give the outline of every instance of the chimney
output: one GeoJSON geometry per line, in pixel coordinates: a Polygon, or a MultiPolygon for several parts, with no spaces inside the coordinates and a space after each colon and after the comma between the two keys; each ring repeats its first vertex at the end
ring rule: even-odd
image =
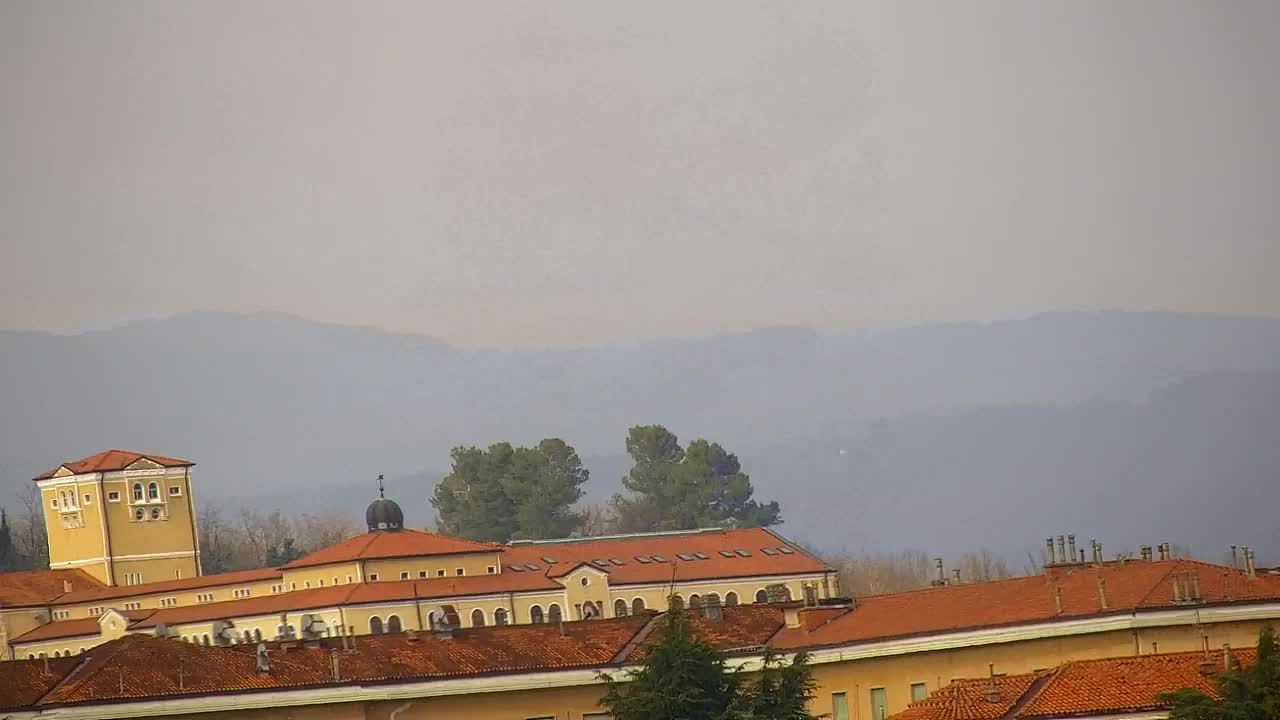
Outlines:
{"type": "Polygon", "coordinates": [[[1170,548],[1169,543],[1161,543],[1159,546],[1160,560],[1166,561],[1171,559],[1170,554],[1170,548]]]}
{"type": "Polygon", "coordinates": [[[1074,563],[1077,557],[1075,536],[1073,533],[1067,535],[1067,540],[1068,550],[1067,561],[1074,563]]]}
{"type": "Polygon", "coordinates": [[[1099,578],[1097,581],[1097,587],[1101,609],[1104,610],[1108,609],[1108,604],[1106,592],[1106,583],[1105,579],[1099,578]]]}
{"type": "Polygon", "coordinates": [[[1198,602],[1202,600],[1200,585],[1200,578],[1198,572],[1191,572],[1187,574],[1190,581],[1190,596],[1192,600],[1198,602]]]}
{"type": "MultiPolygon", "coordinates": [[[[704,618],[713,623],[719,623],[723,618],[723,614],[721,604],[718,596],[712,595],[704,600],[703,609],[704,618]]],[[[811,588],[815,598],[814,606],[816,606],[816,586],[806,586],[806,599],[811,588]]]]}
{"type": "Polygon", "coordinates": [[[1233,669],[1233,659],[1231,653],[1231,648],[1229,644],[1223,643],[1223,667],[1224,671],[1229,672],[1233,669]]]}
{"type": "Polygon", "coordinates": [[[1103,551],[1103,544],[1099,541],[1096,546],[1097,563],[1101,564],[1105,561],[1103,551]]]}
{"type": "Polygon", "coordinates": [[[1144,561],[1152,561],[1152,550],[1151,546],[1147,545],[1141,545],[1140,548],[1140,558],[1144,561]]]}
{"type": "Polygon", "coordinates": [[[415,630],[411,629],[407,629],[405,632],[407,642],[418,642],[419,640],[418,636],[415,630]]]}
{"type": "Polygon", "coordinates": [[[1053,538],[1050,537],[1046,539],[1045,561],[1044,563],[1046,567],[1055,564],[1054,547],[1053,538]]]}
{"type": "Polygon", "coordinates": [[[1249,546],[1241,546],[1241,550],[1244,568],[1243,567],[1246,577],[1252,577],[1253,575],[1250,566],[1250,550],[1249,546]]]}
{"type": "MultiPolygon", "coordinates": [[[[807,583],[803,587],[803,599],[805,607],[816,607],[818,603],[817,589],[815,585],[807,583]]],[[[719,605],[718,600],[715,605],[719,605]]],[[[705,600],[704,602],[704,608],[706,605],[705,600]]]]}
{"type": "Polygon", "coordinates": [[[961,570],[958,568],[954,568],[952,571],[953,578],[952,576],[954,586],[962,583],[961,576],[961,570]]]}
{"type": "Polygon", "coordinates": [[[1064,563],[1069,562],[1065,552],[1065,537],[1062,535],[1057,535],[1057,563],[1064,563]]]}
{"type": "Polygon", "coordinates": [[[1063,612],[1063,604],[1062,591],[1060,585],[1055,588],[1054,594],[1056,614],[1061,615],[1063,612]]]}
{"type": "Polygon", "coordinates": [[[1255,564],[1256,555],[1254,551],[1246,547],[1245,550],[1247,573],[1248,577],[1252,578],[1256,578],[1256,562],[1255,564]]]}
{"type": "Polygon", "coordinates": [[[256,668],[258,673],[269,673],[270,669],[268,657],[268,652],[265,644],[259,642],[256,652],[256,668]]]}
{"type": "Polygon", "coordinates": [[[339,651],[335,649],[330,651],[331,668],[332,678],[334,682],[340,682],[341,680],[339,665],[339,651]]]}
{"type": "Polygon", "coordinates": [[[994,663],[989,663],[989,674],[990,682],[985,692],[985,698],[988,703],[997,703],[1001,701],[1002,697],[1001,691],[995,680],[994,663]]]}
{"type": "Polygon", "coordinates": [[[942,586],[946,584],[945,573],[942,558],[935,558],[935,566],[937,575],[936,579],[932,582],[932,585],[937,586],[942,586]]]}
{"type": "Polygon", "coordinates": [[[68,593],[72,592],[72,583],[68,580],[63,579],[63,592],[68,593]]]}
{"type": "Polygon", "coordinates": [[[1171,580],[1173,588],[1173,600],[1175,604],[1184,603],[1184,597],[1179,575],[1175,573],[1171,575],[1171,580]]]}
{"type": "Polygon", "coordinates": [[[1239,569],[1238,560],[1237,546],[1233,544],[1230,546],[1231,554],[1231,563],[1233,569],[1239,569]]]}
{"type": "Polygon", "coordinates": [[[1154,655],[1158,655],[1158,642],[1153,640],[1152,645],[1152,654],[1154,655]]]}

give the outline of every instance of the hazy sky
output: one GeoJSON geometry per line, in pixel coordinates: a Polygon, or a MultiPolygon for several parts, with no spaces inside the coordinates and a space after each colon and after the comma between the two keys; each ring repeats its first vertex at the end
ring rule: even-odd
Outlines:
{"type": "Polygon", "coordinates": [[[1253,2],[755,2],[249,3],[28,3],[0,2],[0,327],[68,331],[193,309],[266,310],[430,334],[467,346],[564,346],[660,335],[690,335],[784,323],[839,330],[933,320],[998,318],[1057,308],[1116,307],[1279,315],[1280,290],[1280,2],[1253,2]]]}

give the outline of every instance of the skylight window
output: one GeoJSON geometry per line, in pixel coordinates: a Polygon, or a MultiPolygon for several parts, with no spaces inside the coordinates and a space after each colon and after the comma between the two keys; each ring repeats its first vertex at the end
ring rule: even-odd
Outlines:
{"type": "Polygon", "coordinates": [[[734,552],[741,557],[751,557],[751,553],[747,550],[743,549],[736,549],[734,552]]]}
{"type": "Polygon", "coordinates": [[[653,562],[653,560],[645,556],[636,556],[635,559],[638,562],[642,564],[649,564],[653,562]]]}
{"type": "Polygon", "coordinates": [[[679,553],[675,556],[679,559],[685,561],[691,561],[695,558],[691,555],[683,553],[679,553]]]}
{"type": "Polygon", "coordinates": [[[667,562],[667,559],[665,557],[658,555],[651,556],[652,560],[656,562],[663,563],[667,562]]]}
{"type": "Polygon", "coordinates": [[[773,556],[778,554],[777,550],[773,548],[762,548],[762,552],[767,555],[773,556]]]}
{"type": "Polygon", "coordinates": [[[541,569],[539,565],[531,563],[525,564],[525,569],[532,571],[536,571],[541,569]]]}
{"type": "Polygon", "coordinates": [[[709,556],[704,553],[700,552],[696,552],[692,555],[698,559],[704,560],[709,559],[709,556]]]}
{"type": "Polygon", "coordinates": [[[609,567],[609,561],[604,559],[597,559],[592,561],[592,564],[601,567],[609,567]]]}
{"type": "Polygon", "coordinates": [[[731,558],[735,557],[735,553],[731,551],[727,550],[719,550],[719,554],[727,558],[731,558]]]}
{"type": "Polygon", "coordinates": [[[508,569],[517,572],[523,572],[526,568],[523,566],[518,564],[508,565],[508,569]]]}
{"type": "Polygon", "coordinates": [[[541,559],[546,563],[550,565],[556,564],[557,562],[553,557],[543,556],[541,559]]]}
{"type": "Polygon", "coordinates": [[[796,553],[793,549],[785,547],[781,547],[777,549],[783,554],[790,555],[796,553]]]}
{"type": "Polygon", "coordinates": [[[611,558],[610,561],[613,565],[617,566],[621,566],[625,564],[624,560],[617,558],[611,558]]]}

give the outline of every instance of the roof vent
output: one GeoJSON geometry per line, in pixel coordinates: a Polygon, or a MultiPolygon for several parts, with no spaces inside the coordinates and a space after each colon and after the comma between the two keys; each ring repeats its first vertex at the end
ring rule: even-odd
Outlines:
{"type": "Polygon", "coordinates": [[[270,670],[267,647],[264,643],[258,643],[256,651],[256,670],[260,673],[269,673],[270,670]]]}

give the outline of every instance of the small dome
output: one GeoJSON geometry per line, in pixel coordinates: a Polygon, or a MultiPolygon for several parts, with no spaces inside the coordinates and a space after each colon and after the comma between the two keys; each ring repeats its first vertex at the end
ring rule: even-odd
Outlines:
{"type": "Polygon", "coordinates": [[[366,521],[370,532],[378,531],[399,530],[403,528],[403,513],[400,507],[394,501],[383,498],[379,498],[370,504],[366,511],[366,521]]]}
{"type": "Polygon", "coordinates": [[[378,477],[379,491],[379,498],[370,504],[366,511],[366,522],[370,532],[381,531],[393,531],[403,529],[403,513],[398,504],[385,498],[383,483],[383,477],[380,473],[378,477]]]}

